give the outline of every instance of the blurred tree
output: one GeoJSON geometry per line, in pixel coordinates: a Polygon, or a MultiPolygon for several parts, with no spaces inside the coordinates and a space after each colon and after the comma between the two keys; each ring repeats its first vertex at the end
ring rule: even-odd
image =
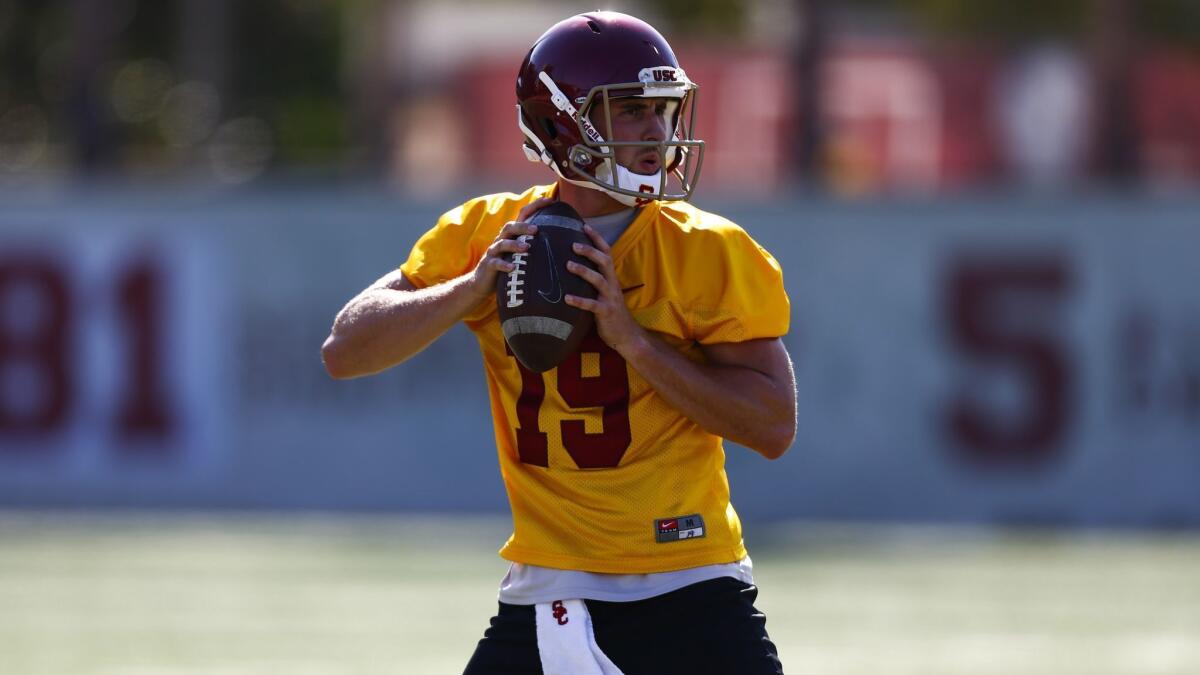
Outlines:
{"type": "Polygon", "coordinates": [[[342,55],[341,8],[337,0],[308,0],[304,2],[273,0],[269,2],[238,2],[233,5],[234,42],[231,93],[239,109],[233,114],[253,114],[267,121],[274,132],[280,160],[285,163],[308,165],[337,163],[343,150],[346,136],[340,68],[342,55]]]}
{"type": "Polygon", "coordinates": [[[1135,5],[1136,20],[1142,33],[1165,43],[1188,48],[1192,50],[1200,50],[1200,3],[1195,0],[1142,0],[1135,5]]]}
{"type": "Polygon", "coordinates": [[[36,104],[40,99],[38,82],[39,66],[39,55],[47,40],[46,33],[59,33],[65,36],[70,24],[71,16],[60,9],[51,17],[44,6],[34,0],[11,0],[6,2],[0,1],[0,116],[10,109],[20,105],[36,104]],[[34,26],[43,26],[51,23],[50,30],[33,30],[34,26]]]}
{"type": "Polygon", "coordinates": [[[342,99],[343,5],[335,0],[264,0],[242,3],[225,0],[0,0],[0,115],[19,106],[26,118],[47,119],[51,146],[69,148],[69,167],[87,174],[146,168],[160,170],[199,158],[199,144],[211,141],[216,124],[240,117],[257,117],[271,129],[276,157],[287,163],[336,165],[346,153],[342,99]],[[200,124],[188,103],[208,102],[206,114],[221,116],[211,125],[200,124]]]}
{"type": "Polygon", "coordinates": [[[795,172],[807,184],[819,187],[823,180],[821,167],[824,154],[820,96],[822,89],[820,79],[821,67],[827,43],[827,22],[828,2],[824,0],[795,0],[798,7],[798,38],[793,49],[793,57],[797,82],[799,130],[796,136],[796,146],[792,155],[796,159],[795,172]]]}
{"type": "MultiPolygon", "coordinates": [[[[103,0],[77,0],[71,4],[73,20],[65,33],[69,34],[74,48],[70,64],[69,85],[66,108],[77,170],[85,174],[93,173],[109,165],[115,156],[116,142],[107,132],[109,116],[102,83],[98,77],[101,66],[111,54],[117,26],[113,26],[106,14],[103,0]]],[[[62,8],[48,5],[42,9],[42,19],[62,8]]],[[[33,57],[38,58],[41,53],[40,45],[33,57]]]]}
{"type": "Polygon", "coordinates": [[[969,3],[958,0],[855,0],[869,4],[891,5],[910,13],[930,27],[944,33],[970,36],[1025,40],[1043,38],[1047,36],[1069,36],[1082,34],[1088,7],[1093,0],[1058,0],[1054,2],[1039,0],[973,0],[969,3]]]}
{"type": "Polygon", "coordinates": [[[1138,170],[1136,133],[1134,129],[1132,97],[1134,72],[1135,37],[1131,22],[1134,0],[1094,0],[1094,12],[1091,19],[1093,76],[1096,90],[1097,123],[1095,133],[1095,146],[1097,167],[1102,177],[1112,180],[1125,181],[1135,178],[1138,170]]]}
{"type": "Polygon", "coordinates": [[[654,0],[645,4],[652,7],[671,24],[671,32],[680,31],[695,35],[718,34],[727,38],[744,33],[747,27],[747,0],[654,0]]]}
{"type": "MultiPolygon", "coordinates": [[[[977,38],[993,38],[1008,41],[1023,41],[1049,38],[1084,38],[1094,29],[1094,16],[1103,9],[1097,0],[979,0],[845,0],[848,5],[898,11],[912,16],[933,31],[949,35],[977,38]]],[[[1200,3],[1195,0],[1139,0],[1130,5],[1127,17],[1128,26],[1136,34],[1161,42],[1200,47],[1200,3]]]]}
{"type": "Polygon", "coordinates": [[[209,83],[222,98],[228,93],[230,77],[229,60],[229,48],[231,37],[231,15],[230,0],[180,0],[182,5],[178,24],[180,68],[185,78],[209,83]]]}

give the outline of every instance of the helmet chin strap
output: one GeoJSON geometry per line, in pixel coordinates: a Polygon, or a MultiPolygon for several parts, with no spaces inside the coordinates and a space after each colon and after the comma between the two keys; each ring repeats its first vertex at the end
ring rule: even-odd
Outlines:
{"type": "Polygon", "coordinates": [[[610,162],[606,162],[596,169],[596,179],[602,183],[607,183],[624,190],[646,194],[646,197],[638,197],[609,190],[603,186],[588,182],[588,184],[607,193],[612,198],[628,206],[637,206],[649,199],[653,199],[659,192],[663,177],[663,168],[653,174],[638,174],[615,162],[610,163],[616,168],[616,179],[614,183],[609,168],[610,162]]]}
{"type": "MultiPolygon", "coordinates": [[[[621,187],[641,192],[641,185],[648,185],[647,181],[651,181],[655,184],[651,186],[652,190],[646,197],[638,197],[613,191],[602,185],[590,180],[567,177],[555,163],[547,163],[561,179],[574,185],[602,192],[623,205],[634,207],[640,206],[657,194],[657,186],[661,178],[661,173],[652,176],[633,173],[618,165],[618,174],[621,187]]],[[[608,182],[607,175],[601,178],[601,174],[607,174],[607,167],[602,167],[597,173],[597,180],[608,182]]],[[[529,150],[531,161],[537,161],[535,154],[529,150]]]]}

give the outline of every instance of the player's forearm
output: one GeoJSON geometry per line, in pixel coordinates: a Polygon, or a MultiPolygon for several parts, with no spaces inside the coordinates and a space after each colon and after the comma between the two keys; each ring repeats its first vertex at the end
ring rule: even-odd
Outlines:
{"type": "Polygon", "coordinates": [[[786,378],[773,378],[765,373],[746,367],[693,362],[651,333],[646,333],[623,351],[626,360],[667,402],[707,431],[750,448],[770,459],[783,455],[793,442],[796,431],[796,408],[794,383],[789,362],[786,378]]]}
{"type": "Polygon", "coordinates": [[[471,287],[472,275],[468,274],[450,281],[423,289],[401,289],[378,284],[367,289],[354,298],[339,312],[330,335],[322,347],[322,358],[328,372],[337,379],[350,378],[373,374],[399,364],[422,350],[465,316],[483,300],[471,287]]]}

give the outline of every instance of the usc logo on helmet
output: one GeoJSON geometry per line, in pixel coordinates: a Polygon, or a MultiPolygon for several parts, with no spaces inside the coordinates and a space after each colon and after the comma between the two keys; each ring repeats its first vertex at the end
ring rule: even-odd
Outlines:
{"type": "MultiPolygon", "coordinates": [[[[674,66],[665,65],[648,66],[641,69],[638,74],[638,81],[645,86],[652,86],[667,87],[672,89],[690,84],[690,82],[682,69],[674,66]]],[[[683,90],[678,92],[672,91],[664,95],[673,96],[682,96],[683,90]]]]}

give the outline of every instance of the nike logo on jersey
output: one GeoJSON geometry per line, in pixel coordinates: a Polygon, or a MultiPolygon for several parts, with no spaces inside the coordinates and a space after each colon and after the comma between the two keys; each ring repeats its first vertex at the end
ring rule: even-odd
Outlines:
{"type": "Polygon", "coordinates": [[[547,237],[541,238],[545,246],[550,271],[552,287],[549,292],[539,289],[538,294],[548,302],[555,304],[561,302],[564,294],[556,263],[550,243],[547,237]]]}
{"type": "Polygon", "coordinates": [[[691,514],[691,515],[660,519],[656,519],[655,523],[656,529],[656,543],[667,543],[680,541],[688,539],[705,538],[705,534],[703,517],[699,514],[691,514]]]}

